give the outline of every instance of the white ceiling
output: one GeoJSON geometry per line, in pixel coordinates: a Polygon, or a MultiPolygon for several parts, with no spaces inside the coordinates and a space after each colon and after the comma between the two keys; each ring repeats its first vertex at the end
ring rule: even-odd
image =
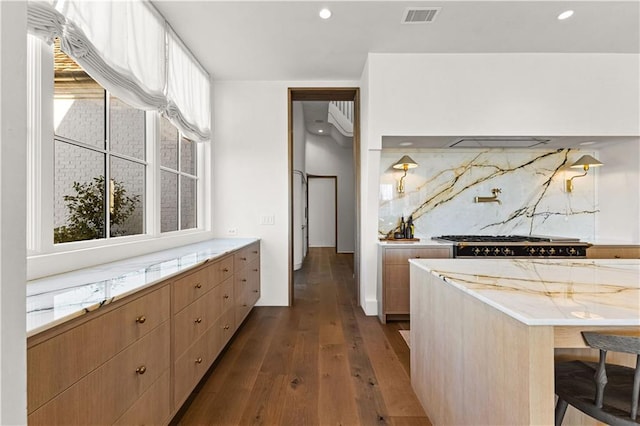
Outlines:
{"type": "Polygon", "coordinates": [[[559,0],[517,1],[459,1],[455,0],[429,1],[242,1],[170,1],[154,0],[154,4],[216,80],[359,80],[368,52],[385,53],[472,53],[561,52],[640,53],[640,0],[614,1],[563,1],[559,0]],[[402,12],[409,6],[439,6],[441,10],[433,23],[418,25],[401,25],[402,12]],[[317,12],[323,7],[329,7],[334,15],[328,20],[320,20],[317,12]],[[557,15],[567,9],[574,9],[575,15],[566,21],[556,20],[557,15]]]}

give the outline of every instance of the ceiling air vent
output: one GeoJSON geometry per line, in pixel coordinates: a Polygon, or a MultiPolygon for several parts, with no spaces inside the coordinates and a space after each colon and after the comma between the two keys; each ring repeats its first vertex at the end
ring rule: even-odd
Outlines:
{"type": "Polygon", "coordinates": [[[402,19],[401,23],[406,24],[417,24],[430,23],[434,21],[437,15],[441,8],[439,7],[411,7],[405,9],[402,19]]]}

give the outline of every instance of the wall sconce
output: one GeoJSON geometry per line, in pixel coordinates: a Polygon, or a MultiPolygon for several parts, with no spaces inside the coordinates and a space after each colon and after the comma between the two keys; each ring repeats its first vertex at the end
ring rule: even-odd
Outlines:
{"type": "Polygon", "coordinates": [[[589,155],[584,155],[575,162],[569,167],[574,168],[583,168],[585,174],[573,176],[572,178],[566,180],[566,192],[572,192],[573,188],[573,179],[586,176],[590,167],[595,167],[604,165],[600,161],[589,155]]]}
{"type": "Polygon", "coordinates": [[[404,170],[404,173],[399,182],[397,189],[399,193],[404,193],[404,178],[406,177],[408,169],[412,169],[418,167],[418,164],[412,159],[409,156],[405,155],[397,162],[391,166],[395,169],[404,170]]]}

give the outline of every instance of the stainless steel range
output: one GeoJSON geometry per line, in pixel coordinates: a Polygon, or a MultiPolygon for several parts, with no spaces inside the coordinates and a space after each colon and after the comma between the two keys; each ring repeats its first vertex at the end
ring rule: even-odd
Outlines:
{"type": "Polygon", "coordinates": [[[444,235],[431,238],[434,240],[453,244],[453,257],[460,258],[501,257],[530,258],[585,258],[587,248],[591,247],[589,243],[579,241],[579,239],[559,237],[508,235],[444,235]]]}

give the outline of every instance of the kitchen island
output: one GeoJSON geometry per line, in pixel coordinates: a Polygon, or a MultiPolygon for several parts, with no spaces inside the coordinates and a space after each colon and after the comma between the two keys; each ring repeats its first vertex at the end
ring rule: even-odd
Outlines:
{"type": "MultiPolygon", "coordinates": [[[[537,424],[553,424],[554,395],[553,380],[554,358],[565,351],[589,352],[589,356],[595,355],[583,343],[580,332],[586,330],[611,330],[640,335],[640,260],[534,259],[413,259],[411,263],[411,383],[432,424],[537,424]]],[[[568,412],[565,423],[570,424],[570,417],[578,414],[568,412]]]]}

